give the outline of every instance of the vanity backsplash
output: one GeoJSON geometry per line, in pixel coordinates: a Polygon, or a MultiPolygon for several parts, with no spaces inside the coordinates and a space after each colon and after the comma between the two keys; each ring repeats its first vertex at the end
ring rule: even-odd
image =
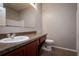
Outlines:
{"type": "MultiPolygon", "coordinates": [[[[34,33],[35,35],[36,31],[30,31],[28,32],[18,32],[16,34],[15,32],[16,36],[29,34],[33,34],[34,33]]],[[[0,34],[0,39],[8,37],[7,36],[7,34],[14,34],[12,33],[2,33],[4,34],[0,34]]]]}
{"type": "Polygon", "coordinates": [[[5,34],[0,34],[0,39],[7,37],[7,35],[5,34]]]}

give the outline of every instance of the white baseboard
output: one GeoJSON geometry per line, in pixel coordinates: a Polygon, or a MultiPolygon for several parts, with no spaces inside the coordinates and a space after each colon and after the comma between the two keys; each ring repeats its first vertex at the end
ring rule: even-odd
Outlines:
{"type": "Polygon", "coordinates": [[[74,52],[77,52],[77,50],[65,48],[57,46],[51,46],[53,47],[66,50],[74,52]]]}

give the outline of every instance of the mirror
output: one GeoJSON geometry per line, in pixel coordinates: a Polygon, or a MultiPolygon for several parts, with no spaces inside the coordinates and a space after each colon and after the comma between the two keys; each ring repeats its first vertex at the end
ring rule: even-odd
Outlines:
{"type": "Polygon", "coordinates": [[[37,12],[32,6],[32,4],[26,3],[4,3],[4,8],[6,8],[6,26],[10,26],[23,27],[35,27],[36,17],[37,12]]]}
{"type": "Polygon", "coordinates": [[[2,7],[0,7],[0,26],[5,26],[6,24],[6,11],[5,13],[6,9],[2,7]]]}

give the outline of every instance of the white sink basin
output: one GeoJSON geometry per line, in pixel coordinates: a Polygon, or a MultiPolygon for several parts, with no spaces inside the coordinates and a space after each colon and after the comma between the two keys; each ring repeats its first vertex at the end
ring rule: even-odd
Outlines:
{"type": "Polygon", "coordinates": [[[12,39],[13,38],[5,38],[0,40],[0,43],[16,43],[26,41],[30,40],[29,39],[29,37],[27,36],[17,36],[12,39]]]}

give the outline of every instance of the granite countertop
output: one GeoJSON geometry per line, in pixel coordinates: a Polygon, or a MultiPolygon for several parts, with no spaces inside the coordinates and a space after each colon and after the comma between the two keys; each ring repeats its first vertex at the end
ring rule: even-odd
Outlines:
{"type": "Polygon", "coordinates": [[[44,33],[40,33],[42,34],[28,34],[23,36],[29,36],[30,38],[30,40],[23,42],[16,43],[4,44],[0,44],[0,55],[3,55],[8,52],[18,48],[31,42],[35,40],[37,39],[35,38],[38,38],[44,35],[47,35],[44,33]]]}

